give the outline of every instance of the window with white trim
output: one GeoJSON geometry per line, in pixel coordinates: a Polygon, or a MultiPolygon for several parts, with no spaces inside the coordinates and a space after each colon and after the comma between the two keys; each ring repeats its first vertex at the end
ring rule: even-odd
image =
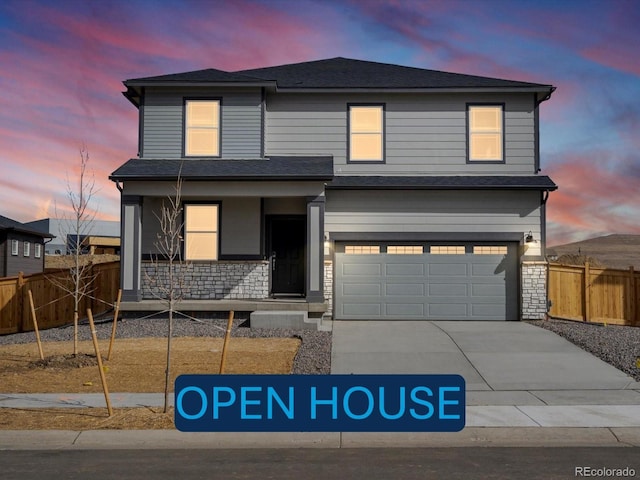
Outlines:
{"type": "Polygon", "coordinates": [[[408,254],[412,255],[419,254],[423,254],[423,246],[417,245],[388,245],[387,248],[387,254],[408,254]]]}
{"type": "Polygon", "coordinates": [[[384,121],[383,122],[384,110],[383,105],[349,105],[349,161],[384,161],[384,141],[383,137],[384,121]]]}
{"type": "Polygon", "coordinates": [[[184,204],[185,224],[184,228],[185,238],[185,260],[218,260],[218,255],[219,233],[218,229],[219,219],[219,204],[184,204]]]}
{"type": "Polygon", "coordinates": [[[503,107],[500,105],[468,105],[468,129],[469,133],[468,146],[468,157],[469,161],[503,161],[503,107]]]}
{"type": "Polygon", "coordinates": [[[473,254],[480,255],[507,255],[507,246],[473,246],[473,254]]]}
{"type": "Polygon", "coordinates": [[[430,254],[457,254],[455,255],[465,254],[465,246],[430,246],[430,254]]]}
{"type": "Polygon", "coordinates": [[[37,243],[35,244],[34,245],[34,254],[35,258],[41,258],[42,246],[42,245],[37,243]]]}
{"type": "Polygon", "coordinates": [[[220,156],[220,100],[185,100],[185,138],[184,142],[185,156],[220,156]]]}
{"type": "Polygon", "coordinates": [[[376,245],[345,245],[345,254],[380,254],[380,246],[376,245]]]}
{"type": "Polygon", "coordinates": [[[17,256],[19,253],[19,241],[17,240],[11,240],[11,255],[13,256],[17,256]]]}
{"type": "Polygon", "coordinates": [[[23,256],[25,257],[29,257],[30,255],[30,242],[25,241],[24,243],[23,241],[23,256]]]}

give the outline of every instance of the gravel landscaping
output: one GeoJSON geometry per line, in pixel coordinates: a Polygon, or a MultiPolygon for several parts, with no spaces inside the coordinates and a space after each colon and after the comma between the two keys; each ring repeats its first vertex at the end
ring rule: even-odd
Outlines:
{"type": "Polygon", "coordinates": [[[636,380],[640,382],[640,369],[636,364],[640,355],[640,327],[634,327],[597,324],[555,319],[531,321],[528,323],[554,332],[576,345],[631,376],[636,380]]]}
{"type": "MultiPolygon", "coordinates": [[[[551,319],[527,322],[533,325],[550,330],[640,381],[640,369],[635,365],[640,355],[640,328],[609,325],[591,324],[580,322],[551,319]]],[[[331,332],[319,332],[311,330],[259,329],[249,329],[247,319],[241,315],[234,322],[232,336],[253,338],[290,337],[301,338],[302,344],[295,359],[292,374],[329,374],[331,367],[331,332]]],[[[117,338],[160,337],[165,335],[167,324],[166,319],[152,318],[148,319],[125,319],[118,322],[117,338]]],[[[201,337],[205,336],[222,337],[226,329],[227,320],[223,319],[210,319],[196,321],[178,317],[174,324],[174,336],[201,337]]],[[[44,342],[72,340],[73,330],[72,326],[67,326],[41,331],[41,337],[44,342]]],[[[0,345],[35,342],[35,336],[33,332],[0,336],[0,345]]],[[[110,320],[97,321],[96,328],[99,339],[106,339],[110,337],[112,324],[110,320]]],[[[89,326],[83,323],[79,330],[79,340],[90,340],[89,326]]]]}
{"type": "MultiPolygon", "coordinates": [[[[248,328],[247,318],[238,313],[233,326],[232,337],[264,338],[279,337],[293,337],[300,338],[302,343],[294,362],[292,374],[329,374],[331,365],[331,332],[320,332],[311,330],[255,329],[248,328]]],[[[222,337],[226,333],[227,319],[213,319],[193,320],[179,317],[174,320],[174,337],[222,337]]],[[[167,320],[160,318],[148,318],[146,319],[127,319],[119,320],[117,326],[117,338],[162,337],[167,333],[167,320]]],[[[66,326],[40,331],[42,342],[73,340],[73,326],[66,326]]],[[[0,345],[17,344],[35,342],[35,332],[27,332],[0,336],[0,345]]],[[[96,332],[99,339],[109,339],[111,334],[112,324],[110,320],[96,321],[96,332]]],[[[89,324],[83,323],[79,329],[79,340],[91,340],[89,324]]]]}

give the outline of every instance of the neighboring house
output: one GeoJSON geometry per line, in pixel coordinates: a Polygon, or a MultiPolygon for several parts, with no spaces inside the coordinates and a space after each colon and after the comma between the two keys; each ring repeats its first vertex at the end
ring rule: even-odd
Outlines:
{"type": "MultiPolygon", "coordinates": [[[[51,232],[57,237],[45,246],[45,253],[49,255],[70,253],[75,243],[75,221],[71,220],[50,218],[47,218],[26,223],[27,227],[44,232],[51,232]]],[[[85,241],[86,253],[90,253],[92,247],[100,248],[105,247],[109,249],[108,253],[116,253],[119,248],[120,228],[120,223],[116,221],[91,220],[84,225],[81,229],[80,236],[85,241]]]]}
{"type": "Polygon", "coordinates": [[[47,240],[53,238],[51,234],[39,231],[24,224],[0,215],[0,277],[15,276],[21,272],[26,275],[36,273],[40,273],[44,271],[44,247],[47,240]]]}
{"type": "Polygon", "coordinates": [[[315,313],[325,310],[336,319],[512,320],[544,317],[547,308],[545,284],[545,205],[549,192],[557,188],[549,177],[540,175],[539,107],[556,89],[551,85],[496,79],[342,58],[324,60],[234,72],[213,69],[127,80],[125,95],[139,111],[139,158],[131,159],[110,175],[122,193],[122,268],[123,308],[141,309],[140,304],[153,298],[148,272],[159,227],[157,216],[164,198],[175,193],[176,178],[181,170],[184,214],[184,257],[192,262],[187,299],[202,301],[212,309],[220,299],[255,300],[286,299],[315,313]]]}

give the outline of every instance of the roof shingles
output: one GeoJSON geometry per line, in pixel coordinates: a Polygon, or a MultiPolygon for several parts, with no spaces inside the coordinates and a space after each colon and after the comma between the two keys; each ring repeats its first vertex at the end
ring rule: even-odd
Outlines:
{"type": "Polygon", "coordinates": [[[182,179],[215,180],[244,179],[249,180],[258,179],[299,180],[303,179],[316,180],[330,180],[333,176],[333,157],[270,157],[262,159],[195,159],[186,161],[159,159],[131,159],[111,174],[110,179],[115,181],[128,180],[161,180],[176,179],[180,173],[182,179]]]}
{"type": "Polygon", "coordinates": [[[38,231],[24,224],[4,216],[0,215],[0,230],[4,230],[7,231],[11,230],[20,232],[44,238],[54,238],[54,236],[49,233],[43,232],[38,231]]]}
{"type": "Polygon", "coordinates": [[[232,72],[212,69],[125,80],[125,85],[150,85],[164,83],[274,83],[281,89],[337,89],[341,88],[386,89],[413,89],[474,88],[478,89],[509,88],[529,89],[535,91],[552,91],[553,87],[549,85],[446,72],[391,64],[336,57],[328,59],[232,72]]]}

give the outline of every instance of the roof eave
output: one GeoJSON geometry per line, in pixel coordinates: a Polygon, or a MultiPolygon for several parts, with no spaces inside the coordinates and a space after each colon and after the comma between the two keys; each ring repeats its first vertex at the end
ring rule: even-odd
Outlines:
{"type": "Polygon", "coordinates": [[[402,88],[366,87],[319,87],[315,88],[305,87],[284,87],[276,86],[278,92],[313,93],[346,93],[369,92],[374,92],[378,91],[388,93],[468,93],[472,92],[483,93],[534,93],[545,94],[544,100],[549,98],[556,87],[542,85],[539,87],[422,87],[416,88],[412,87],[402,88]]]}
{"type": "Polygon", "coordinates": [[[260,87],[275,86],[275,81],[237,81],[219,82],[197,81],[186,81],[182,80],[178,81],[144,81],[128,80],[123,82],[124,85],[128,87],[260,87]]]}
{"type": "Polygon", "coordinates": [[[130,86],[127,86],[127,90],[121,93],[138,109],[140,105],[141,91],[134,88],[130,86]]]}
{"type": "MultiPolygon", "coordinates": [[[[257,175],[249,176],[186,176],[182,175],[181,179],[191,181],[329,181],[333,179],[333,175],[306,175],[276,176],[278,175],[262,176],[257,175]]],[[[176,181],[179,177],[176,175],[148,176],[129,175],[131,176],[110,175],[109,179],[114,182],[137,181],[176,181]]]]}
{"type": "Polygon", "coordinates": [[[14,232],[36,236],[43,238],[56,238],[55,236],[49,233],[45,233],[33,230],[19,228],[17,227],[6,227],[4,228],[0,228],[0,230],[10,231],[14,231],[14,232]]]}
{"type": "Polygon", "coordinates": [[[558,189],[557,185],[553,186],[510,185],[498,185],[490,186],[486,185],[478,186],[464,186],[442,185],[329,185],[325,188],[332,190],[458,190],[516,190],[520,191],[524,190],[539,191],[554,191],[558,189]]]}

